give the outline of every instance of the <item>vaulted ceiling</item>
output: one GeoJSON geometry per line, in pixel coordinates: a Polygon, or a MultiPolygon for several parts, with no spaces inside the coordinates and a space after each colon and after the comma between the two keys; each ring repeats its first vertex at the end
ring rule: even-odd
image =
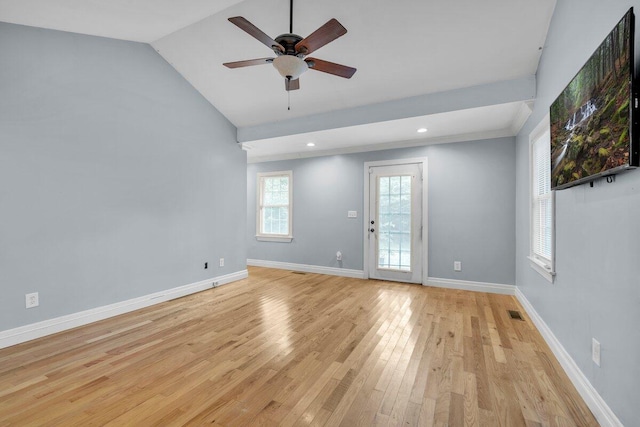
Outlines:
{"type": "Polygon", "coordinates": [[[283,80],[270,64],[229,70],[221,64],[227,62],[272,56],[272,51],[226,20],[233,16],[243,16],[273,38],[289,30],[289,0],[0,0],[0,21],[127,40],[149,43],[210,102],[238,128],[238,138],[253,161],[330,153],[514,135],[527,118],[535,95],[535,74],[556,0],[397,0],[392,2],[387,0],[294,0],[293,32],[305,37],[333,17],[348,29],[347,34],[313,53],[314,57],[355,67],[358,71],[350,80],[311,70],[300,76],[301,89],[290,93],[291,110],[287,110],[288,99],[283,80]],[[428,127],[428,133],[416,134],[417,127],[428,127]],[[305,146],[310,140],[317,144],[312,148],[305,146]]]}

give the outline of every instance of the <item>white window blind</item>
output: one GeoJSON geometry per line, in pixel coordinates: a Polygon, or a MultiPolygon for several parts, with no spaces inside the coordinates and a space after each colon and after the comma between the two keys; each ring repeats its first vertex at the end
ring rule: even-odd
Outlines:
{"type": "Polygon", "coordinates": [[[533,143],[533,157],[532,202],[533,250],[534,255],[550,261],[551,257],[552,225],[552,205],[550,185],[550,153],[549,132],[547,131],[533,143]]]}
{"type": "Polygon", "coordinates": [[[539,261],[546,270],[552,271],[553,249],[553,196],[550,186],[551,165],[550,154],[550,133],[548,128],[532,140],[531,155],[531,257],[539,261]]]}

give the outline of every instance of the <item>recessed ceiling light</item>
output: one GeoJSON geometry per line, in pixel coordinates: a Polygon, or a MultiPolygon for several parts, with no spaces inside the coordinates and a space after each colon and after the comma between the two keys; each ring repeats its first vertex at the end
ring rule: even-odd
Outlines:
{"type": "Polygon", "coordinates": [[[416,131],[419,133],[423,133],[427,132],[427,128],[420,128],[416,131]]]}
{"type": "Polygon", "coordinates": [[[309,147],[314,147],[315,145],[316,144],[312,142],[308,142],[306,145],[309,147]]]}

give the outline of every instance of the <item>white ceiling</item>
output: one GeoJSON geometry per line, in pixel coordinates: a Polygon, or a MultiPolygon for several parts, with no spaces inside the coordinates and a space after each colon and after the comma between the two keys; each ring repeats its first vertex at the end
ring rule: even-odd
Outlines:
{"type": "MultiPolygon", "coordinates": [[[[312,56],[358,68],[356,74],[349,80],[311,70],[301,76],[301,90],[291,92],[291,111],[287,111],[287,96],[282,79],[270,64],[230,70],[221,63],[272,56],[272,51],[226,20],[232,16],[243,16],[273,38],[288,31],[289,0],[0,0],[0,21],[149,43],[207,99],[239,129],[274,125],[274,121],[309,123],[322,120],[324,114],[455,90],[534,75],[556,0],[385,0],[294,0],[294,32],[304,37],[334,17],[348,29],[347,34],[315,52],[312,56]]],[[[373,144],[414,141],[416,124],[426,122],[430,130],[423,143],[475,135],[497,135],[521,125],[523,106],[530,99],[520,99],[519,103],[487,102],[481,107],[428,115],[404,111],[402,117],[379,124],[346,123],[337,128],[299,125],[295,132],[244,142],[249,158],[267,158],[275,156],[309,155],[307,146],[300,148],[300,141],[316,140],[315,153],[352,147],[371,149],[373,144]]]]}
{"type": "Polygon", "coordinates": [[[58,30],[119,39],[150,43],[203,19],[241,1],[242,0],[0,0],[0,21],[58,30]]]}

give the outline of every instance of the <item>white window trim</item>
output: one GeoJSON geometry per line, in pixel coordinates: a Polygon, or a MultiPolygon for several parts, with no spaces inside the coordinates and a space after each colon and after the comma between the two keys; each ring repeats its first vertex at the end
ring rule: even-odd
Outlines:
{"type": "Polygon", "coordinates": [[[256,213],[256,240],[268,242],[281,242],[288,243],[293,240],[293,236],[292,232],[293,228],[293,181],[292,170],[287,171],[279,171],[259,173],[257,175],[257,184],[256,213]],[[260,233],[261,228],[262,192],[263,194],[262,180],[266,177],[273,177],[276,176],[288,176],[289,180],[289,227],[288,234],[284,235],[274,234],[264,234],[260,233]]]}
{"type": "Polygon", "coordinates": [[[533,145],[544,133],[549,131],[550,125],[550,118],[548,113],[539,124],[534,129],[530,134],[529,139],[529,179],[528,183],[529,191],[529,242],[529,257],[530,265],[534,270],[552,284],[555,274],[555,208],[556,204],[555,199],[555,191],[551,191],[552,214],[551,223],[551,258],[547,259],[534,253],[533,248],[534,235],[534,230],[532,214],[533,208],[533,177],[534,169],[533,164],[534,160],[533,145]]]}

